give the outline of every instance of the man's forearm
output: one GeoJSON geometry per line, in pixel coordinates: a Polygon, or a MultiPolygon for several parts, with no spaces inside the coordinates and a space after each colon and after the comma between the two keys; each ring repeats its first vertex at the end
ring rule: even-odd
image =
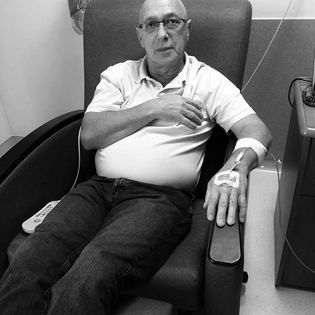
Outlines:
{"type": "Polygon", "coordinates": [[[115,111],[93,112],[89,112],[85,113],[82,123],[81,140],[82,145],[87,149],[96,149],[105,147],[135,132],[149,123],[154,119],[154,114],[150,107],[145,104],[140,104],[140,105],[127,109],[115,111]]]}

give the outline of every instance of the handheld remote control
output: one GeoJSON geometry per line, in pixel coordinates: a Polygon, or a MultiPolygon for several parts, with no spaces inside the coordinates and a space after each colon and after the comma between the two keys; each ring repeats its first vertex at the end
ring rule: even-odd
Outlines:
{"type": "Polygon", "coordinates": [[[37,226],[42,223],[47,214],[57,205],[60,200],[56,200],[58,201],[52,201],[45,205],[44,207],[31,217],[22,223],[22,227],[25,232],[30,234],[34,233],[36,226],[37,226]]]}

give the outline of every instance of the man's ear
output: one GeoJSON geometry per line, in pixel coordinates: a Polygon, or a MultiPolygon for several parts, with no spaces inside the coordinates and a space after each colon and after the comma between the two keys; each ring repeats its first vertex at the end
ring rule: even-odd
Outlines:
{"type": "Polygon", "coordinates": [[[190,19],[188,19],[187,24],[187,28],[190,30],[192,22],[192,20],[190,19]]]}
{"type": "Polygon", "coordinates": [[[140,29],[137,27],[136,30],[137,36],[139,41],[142,48],[144,48],[144,47],[143,43],[140,29]]]}
{"type": "Polygon", "coordinates": [[[189,40],[190,30],[191,26],[191,22],[192,22],[190,18],[187,22],[187,40],[189,40]]]}

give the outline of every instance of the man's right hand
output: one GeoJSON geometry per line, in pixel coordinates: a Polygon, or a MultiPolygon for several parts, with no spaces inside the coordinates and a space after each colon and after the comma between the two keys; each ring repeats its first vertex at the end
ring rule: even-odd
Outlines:
{"type": "Polygon", "coordinates": [[[154,108],[156,120],[153,123],[153,125],[159,125],[159,120],[163,126],[163,122],[169,122],[181,124],[186,126],[191,129],[197,128],[197,126],[201,125],[203,118],[203,112],[202,114],[203,105],[202,103],[176,94],[166,94],[159,97],[148,101],[150,105],[154,108]]]}

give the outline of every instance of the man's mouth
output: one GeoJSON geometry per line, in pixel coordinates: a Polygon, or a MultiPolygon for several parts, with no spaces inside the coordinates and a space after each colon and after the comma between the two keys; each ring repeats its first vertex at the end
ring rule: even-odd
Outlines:
{"type": "Polygon", "coordinates": [[[172,47],[163,47],[156,49],[159,51],[163,51],[161,52],[167,51],[173,49],[172,47]]]}

